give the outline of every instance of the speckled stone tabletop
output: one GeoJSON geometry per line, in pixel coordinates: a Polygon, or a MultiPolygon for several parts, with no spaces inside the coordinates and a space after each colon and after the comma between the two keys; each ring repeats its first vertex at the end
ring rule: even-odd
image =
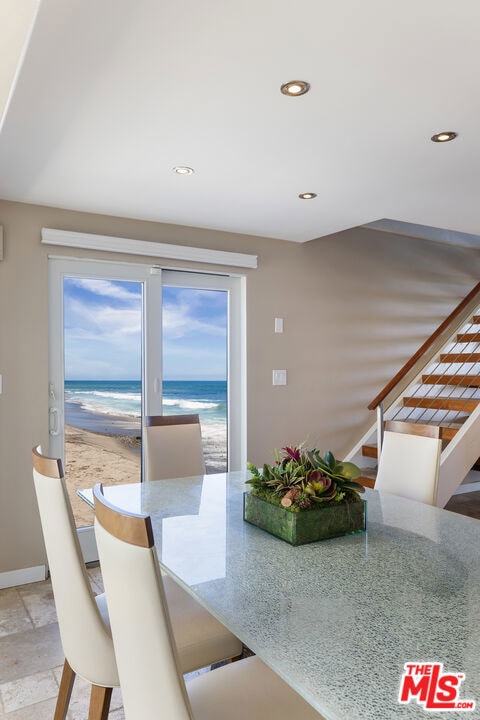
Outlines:
{"type": "Polygon", "coordinates": [[[143,511],[152,515],[157,551],[161,565],[322,714],[326,720],[374,720],[439,717],[437,713],[428,712],[413,699],[404,706],[397,701],[405,662],[441,662],[446,672],[466,674],[458,698],[475,700],[478,706],[472,712],[448,711],[441,713],[442,720],[479,720],[480,708],[480,521],[387,494],[367,489],[367,532],[294,547],[243,521],[243,495],[247,473],[239,472],[104,489],[108,500],[133,512],[143,511]]]}

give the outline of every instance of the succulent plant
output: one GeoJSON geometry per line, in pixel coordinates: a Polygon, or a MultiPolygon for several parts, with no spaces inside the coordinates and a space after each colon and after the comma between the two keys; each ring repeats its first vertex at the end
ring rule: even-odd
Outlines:
{"type": "Polygon", "coordinates": [[[355,501],[359,499],[358,493],[363,492],[365,488],[355,480],[361,475],[360,469],[352,463],[337,460],[330,450],[323,455],[316,449],[307,450],[303,444],[297,446],[285,446],[280,453],[276,452],[276,461],[274,465],[264,464],[261,470],[251,463],[247,465],[252,477],[246,482],[251,485],[253,494],[284,506],[293,511],[307,510],[317,503],[326,503],[346,501],[355,501]]]}

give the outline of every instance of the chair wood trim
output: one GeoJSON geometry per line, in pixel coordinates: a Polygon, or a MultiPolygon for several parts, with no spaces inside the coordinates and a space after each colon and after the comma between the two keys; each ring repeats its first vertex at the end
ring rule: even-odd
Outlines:
{"type": "Polygon", "coordinates": [[[76,674],[71,667],[65,658],[56,705],[54,715],[54,720],[65,720],[66,718],[76,674]]]}
{"type": "Polygon", "coordinates": [[[200,424],[199,418],[199,414],[190,414],[186,415],[160,415],[146,416],[144,421],[145,427],[178,425],[189,424],[200,424]]]}
{"type": "Polygon", "coordinates": [[[41,446],[35,446],[32,450],[33,464],[34,468],[39,474],[54,478],[62,478],[64,475],[62,463],[61,459],[48,457],[42,454],[41,453],[41,446]]]}
{"type": "Polygon", "coordinates": [[[92,685],[91,692],[89,710],[88,720],[108,720],[108,717],[113,687],[103,687],[96,685],[92,685]]]}
{"type": "Polygon", "coordinates": [[[387,431],[434,438],[435,439],[440,439],[441,430],[440,426],[399,421],[387,421],[385,424],[385,430],[387,431]]]}
{"type": "Polygon", "coordinates": [[[141,515],[130,513],[119,508],[110,503],[105,497],[103,493],[103,488],[101,483],[97,483],[93,489],[95,512],[99,522],[110,534],[126,543],[146,548],[152,548],[154,545],[153,533],[150,516],[146,515],[141,515]]]}

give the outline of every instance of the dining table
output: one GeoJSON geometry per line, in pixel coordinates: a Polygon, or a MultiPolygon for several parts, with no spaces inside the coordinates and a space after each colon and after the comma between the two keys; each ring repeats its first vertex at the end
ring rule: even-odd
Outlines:
{"type": "MultiPolygon", "coordinates": [[[[241,639],[244,644],[301,695],[326,720],[382,720],[436,717],[448,720],[479,720],[480,712],[480,521],[398,496],[366,488],[367,515],[366,530],[296,547],[243,520],[243,494],[249,490],[247,470],[225,473],[103,487],[106,499],[121,509],[151,516],[159,566],[241,639]]],[[[81,490],[79,496],[92,504],[92,490],[81,490]]]]}

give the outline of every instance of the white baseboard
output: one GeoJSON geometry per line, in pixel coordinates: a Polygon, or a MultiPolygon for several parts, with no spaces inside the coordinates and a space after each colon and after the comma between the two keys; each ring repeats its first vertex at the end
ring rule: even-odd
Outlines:
{"type": "Polygon", "coordinates": [[[45,565],[38,566],[0,573],[0,589],[12,587],[45,580],[47,576],[47,569],[45,565]]]}

